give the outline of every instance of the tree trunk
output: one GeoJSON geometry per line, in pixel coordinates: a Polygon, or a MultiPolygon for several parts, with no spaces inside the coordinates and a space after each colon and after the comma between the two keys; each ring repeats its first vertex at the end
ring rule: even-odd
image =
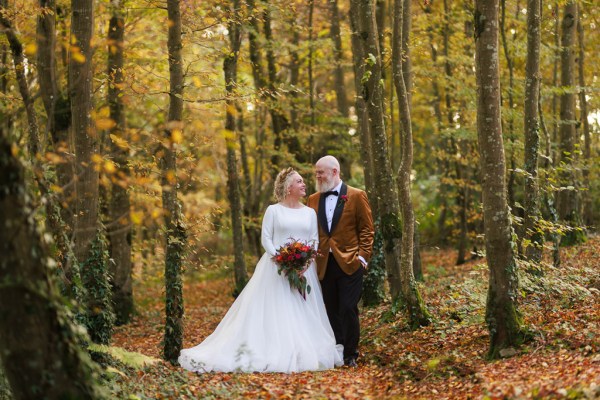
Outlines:
{"type": "Polygon", "coordinates": [[[233,234],[235,288],[233,293],[236,297],[243,289],[248,279],[244,257],[243,242],[242,208],[241,204],[235,147],[236,123],[236,110],[235,89],[237,85],[237,62],[240,49],[241,35],[239,10],[240,6],[239,0],[233,0],[229,27],[230,51],[224,60],[224,71],[227,96],[225,129],[227,153],[228,187],[228,196],[230,204],[233,234]]]}
{"type": "Polygon", "coordinates": [[[586,238],[580,227],[581,221],[579,210],[579,195],[578,197],[574,162],[575,158],[576,132],[577,119],[575,113],[575,49],[577,17],[577,1],[571,0],[565,5],[561,29],[561,87],[565,90],[560,99],[560,123],[559,136],[560,134],[558,161],[563,168],[560,174],[560,185],[565,188],[557,193],[557,208],[560,220],[570,227],[562,240],[562,245],[571,245],[583,242],[586,238]]]}
{"type": "Polygon", "coordinates": [[[402,64],[402,73],[406,89],[409,110],[412,110],[412,89],[413,85],[412,72],[412,62],[410,52],[410,37],[412,22],[412,12],[411,8],[412,0],[403,0],[402,27],[402,56],[401,60],[402,64]]]}
{"type": "Polygon", "coordinates": [[[162,146],[160,163],[162,172],[161,182],[162,188],[162,200],[165,217],[166,235],[165,283],[166,287],[166,320],[163,353],[164,358],[175,366],[182,346],[183,327],[182,320],[184,311],[182,289],[182,265],[183,251],[186,240],[186,234],[177,193],[178,184],[176,170],[177,159],[176,150],[176,144],[181,140],[183,124],[182,118],[183,110],[183,70],[181,28],[182,24],[179,0],[167,0],[167,9],[169,22],[168,33],[168,57],[170,82],[168,123],[165,131],[167,146],[162,146]]]}
{"type": "MultiPolygon", "coordinates": [[[[514,103],[513,95],[514,91],[514,66],[506,35],[505,17],[506,11],[506,0],[501,0],[501,27],[500,31],[502,40],[503,48],[509,74],[509,84],[507,93],[508,103],[508,128],[506,134],[510,143],[509,153],[510,167],[508,173],[508,182],[507,186],[508,194],[508,203],[511,209],[515,211],[515,196],[514,192],[515,170],[516,167],[514,153],[514,119],[513,115],[514,103]]],[[[515,39],[513,34],[513,40],[515,39]]]]}
{"type": "MultiPolygon", "coordinates": [[[[548,173],[551,167],[551,139],[550,134],[545,123],[544,118],[541,101],[541,94],[538,94],[538,111],[540,126],[545,138],[546,143],[545,150],[545,156],[543,159],[543,166],[542,171],[544,171],[543,175],[545,179],[544,185],[549,187],[548,177],[548,173]]],[[[543,201],[551,217],[551,222],[556,225],[558,224],[558,214],[554,205],[554,195],[547,190],[543,192],[543,201]]],[[[552,251],[553,265],[556,268],[560,267],[560,242],[561,238],[559,233],[553,230],[550,235],[552,237],[553,247],[552,251]]]]}
{"type": "MultiPolygon", "coordinates": [[[[552,143],[558,143],[558,132],[559,122],[558,108],[559,98],[557,92],[558,86],[559,71],[561,55],[560,39],[559,6],[557,0],[554,4],[553,16],[555,20],[554,27],[554,45],[553,80],[553,88],[556,90],[553,92],[552,105],[552,118],[553,124],[552,139],[552,143]]],[[[554,164],[558,166],[558,162],[555,151],[551,160],[554,160],[554,164]]]]}
{"type": "Polygon", "coordinates": [[[346,118],[349,116],[347,96],[345,87],[344,76],[344,72],[342,67],[343,61],[343,52],[341,36],[339,11],[338,4],[338,0],[329,0],[331,21],[330,32],[330,37],[334,45],[334,60],[335,64],[334,75],[334,86],[336,94],[337,106],[338,111],[342,116],[346,118]]]}
{"type": "Polygon", "coordinates": [[[463,265],[466,261],[469,243],[468,236],[468,229],[467,214],[469,201],[468,198],[468,189],[466,186],[466,177],[463,178],[462,173],[463,169],[459,161],[455,161],[456,171],[456,178],[459,185],[457,192],[457,201],[459,209],[459,235],[457,243],[457,256],[456,265],[463,265]]]}
{"type": "Polygon", "coordinates": [[[71,203],[73,199],[73,161],[69,149],[71,145],[69,140],[70,112],[70,105],[65,99],[64,94],[59,91],[56,75],[56,61],[55,57],[56,41],[56,5],[54,0],[40,0],[39,5],[45,11],[38,16],[37,27],[37,46],[38,76],[41,96],[47,116],[46,136],[50,133],[51,143],[50,150],[57,154],[62,161],[55,165],[56,173],[56,184],[61,188],[61,192],[51,197],[46,205],[49,226],[55,238],[57,250],[55,256],[64,277],[63,292],[70,292],[69,297],[73,298],[77,290],[73,286],[74,281],[79,281],[77,268],[72,258],[67,256],[72,250],[71,237],[73,226],[73,212],[71,203]]]}
{"type": "Polygon", "coordinates": [[[94,25],[93,0],[72,0],[71,40],[73,44],[69,66],[69,88],[71,103],[71,117],[75,142],[76,177],[75,186],[76,195],[75,244],[74,252],[78,263],[83,263],[90,255],[90,245],[96,235],[98,223],[98,192],[99,174],[95,167],[94,156],[98,155],[98,139],[95,128],[90,116],[92,108],[92,81],[93,77],[92,58],[93,51],[91,44],[94,25]]]}
{"type": "Polygon", "coordinates": [[[0,288],[0,360],[11,387],[14,399],[37,399],[42,395],[46,398],[71,398],[92,399],[100,397],[94,375],[97,371],[86,352],[78,348],[78,343],[84,341],[79,336],[79,330],[70,323],[71,318],[63,306],[54,287],[49,254],[31,217],[31,206],[27,200],[24,178],[24,169],[11,152],[12,144],[8,142],[6,132],[0,136],[0,168],[3,172],[0,179],[0,218],[4,229],[0,229],[0,250],[4,256],[0,259],[0,279],[3,283],[0,288]]]}
{"type": "Polygon", "coordinates": [[[409,76],[412,71],[404,69],[402,49],[404,43],[403,36],[403,6],[406,0],[395,0],[394,5],[392,48],[392,70],[394,85],[396,89],[401,127],[401,157],[397,177],[398,190],[400,198],[400,207],[402,215],[401,255],[400,266],[402,299],[408,310],[411,327],[424,326],[429,324],[431,317],[427,310],[416,285],[414,274],[414,252],[415,220],[411,194],[411,176],[413,156],[413,145],[409,97],[404,79],[405,74],[409,76]]]}
{"type": "Polygon", "coordinates": [[[541,21],[541,0],[528,0],[527,11],[527,53],[524,110],[525,154],[525,188],[524,193],[525,199],[524,204],[525,214],[524,225],[525,237],[530,243],[525,250],[525,254],[528,260],[538,264],[541,260],[543,241],[543,233],[538,224],[540,217],[538,171],[539,138],[540,124],[538,110],[541,77],[540,71],[541,21]]]}
{"type": "Polygon", "coordinates": [[[360,43],[361,50],[355,49],[355,41],[353,41],[353,51],[366,55],[358,62],[365,63],[364,72],[360,79],[359,94],[365,101],[372,144],[374,170],[373,178],[385,243],[384,250],[390,288],[394,301],[398,300],[401,295],[400,259],[401,255],[401,230],[399,216],[398,193],[393,181],[387,147],[387,138],[384,122],[383,97],[383,88],[381,84],[381,73],[382,67],[379,49],[378,39],[373,0],[351,0],[350,7],[350,14],[352,30],[352,35],[357,35],[360,43]]]}
{"type": "MultiPolygon", "coordinates": [[[[0,93],[7,94],[8,90],[8,78],[9,74],[8,61],[8,55],[9,51],[7,46],[3,43],[0,46],[0,93]]],[[[12,124],[12,118],[10,113],[6,113],[4,109],[0,107],[0,134],[8,135],[8,133],[12,124]]]]}
{"type": "MultiPolygon", "coordinates": [[[[39,131],[36,112],[35,111],[33,98],[30,95],[26,74],[25,59],[23,52],[23,47],[14,30],[11,23],[7,17],[7,12],[6,0],[0,0],[0,28],[5,34],[13,56],[14,68],[20,93],[25,107],[27,117],[29,134],[28,141],[28,149],[31,160],[34,160],[35,166],[36,154],[40,151],[39,138],[39,131]]],[[[41,171],[36,171],[36,173],[41,174],[41,171]]]]}
{"type": "MultiPolygon", "coordinates": [[[[357,94],[355,98],[356,113],[358,120],[357,129],[360,140],[360,155],[364,173],[365,185],[375,222],[375,235],[373,247],[373,254],[369,263],[369,268],[363,283],[363,303],[367,306],[374,306],[379,304],[385,299],[384,284],[386,272],[385,259],[383,252],[383,233],[382,235],[379,201],[374,184],[374,175],[369,118],[364,98],[357,94]]],[[[362,85],[361,80],[365,72],[365,53],[362,42],[357,34],[353,32],[351,36],[355,89],[360,90],[362,85]]]]}
{"type": "Polygon", "coordinates": [[[584,166],[583,171],[583,186],[588,189],[583,193],[583,224],[590,227],[594,224],[593,211],[593,200],[591,195],[590,169],[592,164],[591,153],[591,141],[590,128],[588,118],[588,107],[587,103],[584,67],[585,63],[585,46],[583,25],[581,23],[581,17],[578,8],[578,20],[577,25],[579,52],[578,63],[578,77],[580,90],[579,93],[580,115],[581,124],[583,129],[584,144],[583,149],[584,166]]]}
{"type": "Polygon", "coordinates": [[[476,51],[475,63],[478,92],[477,101],[477,127],[480,157],[485,239],[487,259],[490,272],[486,314],[486,319],[490,333],[490,346],[489,357],[494,358],[498,357],[503,349],[518,346],[521,341],[521,333],[520,320],[517,309],[518,282],[516,272],[516,263],[512,244],[510,214],[506,198],[507,188],[506,184],[504,147],[502,138],[498,52],[498,0],[476,0],[474,16],[476,51]]]}
{"type": "Polygon", "coordinates": [[[115,125],[110,131],[111,145],[111,154],[118,169],[113,184],[109,207],[109,213],[111,221],[108,227],[108,233],[110,244],[110,254],[113,261],[110,265],[110,271],[113,278],[112,283],[112,297],[118,325],[129,323],[134,309],[132,282],[131,240],[132,234],[131,230],[130,201],[127,191],[130,174],[128,163],[128,148],[119,142],[127,142],[126,129],[126,120],[122,98],[123,72],[124,32],[125,25],[124,16],[124,9],[122,0],[116,0],[112,3],[112,15],[109,23],[108,42],[108,100],[110,111],[110,117],[115,125]]]}
{"type": "Polygon", "coordinates": [[[271,14],[267,0],[262,0],[265,5],[264,9],[263,18],[265,39],[267,43],[266,53],[268,77],[268,89],[267,93],[269,98],[269,110],[272,122],[274,138],[274,152],[271,158],[273,178],[274,178],[281,168],[281,157],[279,153],[285,136],[285,140],[287,144],[289,152],[293,154],[298,161],[303,162],[304,153],[300,147],[300,142],[296,136],[290,136],[288,130],[289,126],[289,122],[277,103],[282,100],[276,94],[277,90],[276,86],[277,82],[277,69],[275,61],[275,56],[272,48],[273,44],[271,18],[271,14]]]}
{"type": "Polygon", "coordinates": [[[308,77],[309,93],[310,125],[314,127],[316,124],[315,99],[314,91],[315,87],[313,69],[314,47],[314,36],[313,38],[314,24],[313,19],[314,13],[314,0],[308,0],[309,13],[308,20],[308,29],[309,35],[308,40],[309,44],[308,55],[308,64],[307,69],[308,77]]]}

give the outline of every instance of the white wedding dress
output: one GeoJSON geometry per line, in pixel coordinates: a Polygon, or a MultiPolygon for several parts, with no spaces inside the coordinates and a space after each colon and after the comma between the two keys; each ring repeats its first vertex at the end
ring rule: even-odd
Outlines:
{"type": "Polygon", "coordinates": [[[311,289],[304,300],[298,290],[290,288],[287,278],[277,273],[277,266],[271,258],[279,247],[291,238],[305,241],[313,240],[318,248],[318,230],[316,213],[309,207],[294,209],[276,203],[268,207],[263,218],[262,233],[262,244],[266,251],[258,263],[252,277],[212,334],[196,347],[182,350],[179,357],[179,363],[185,369],[196,372],[296,372],[329,369],[343,364],[341,345],[337,345],[326,312],[314,261],[305,274],[311,289]]]}

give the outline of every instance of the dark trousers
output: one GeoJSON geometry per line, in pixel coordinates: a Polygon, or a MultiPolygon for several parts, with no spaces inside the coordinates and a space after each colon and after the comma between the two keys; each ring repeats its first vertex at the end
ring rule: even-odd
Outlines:
{"type": "Polygon", "coordinates": [[[362,267],[353,274],[349,275],[342,271],[332,254],[329,254],[326,272],[321,284],[324,302],[330,323],[334,332],[337,343],[344,345],[344,359],[351,358],[355,358],[359,355],[357,351],[360,334],[358,303],[361,297],[364,271],[362,267]]]}

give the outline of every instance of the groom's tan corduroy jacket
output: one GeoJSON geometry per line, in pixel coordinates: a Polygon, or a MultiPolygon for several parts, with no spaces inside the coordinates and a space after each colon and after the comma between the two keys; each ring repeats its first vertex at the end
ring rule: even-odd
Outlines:
{"type": "Polygon", "coordinates": [[[325,198],[319,192],[309,196],[307,205],[316,211],[319,228],[319,251],[321,255],[316,260],[319,280],[324,278],[330,249],[338,264],[343,271],[350,275],[357,271],[361,266],[359,255],[369,262],[372,252],[374,230],[371,209],[365,192],[342,183],[332,221],[331,232],[329,231],[325,211],[325,198]]]}

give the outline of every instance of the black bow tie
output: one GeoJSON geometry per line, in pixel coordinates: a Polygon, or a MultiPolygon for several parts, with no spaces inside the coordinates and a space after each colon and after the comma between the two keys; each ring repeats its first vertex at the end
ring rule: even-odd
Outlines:
{"type": "Polygon", "coordinates": [[[339,194],[340,193],[336,190],[330,190],[332,191],[327,191],[322,194],[326,197],[324,198],[326,198],[331,195],[333,195],[338,196],[339,194]]]}

